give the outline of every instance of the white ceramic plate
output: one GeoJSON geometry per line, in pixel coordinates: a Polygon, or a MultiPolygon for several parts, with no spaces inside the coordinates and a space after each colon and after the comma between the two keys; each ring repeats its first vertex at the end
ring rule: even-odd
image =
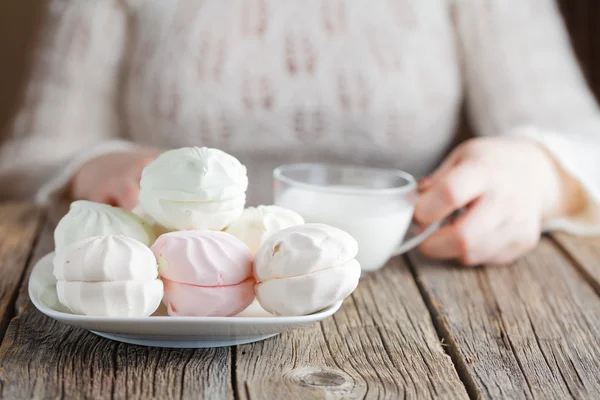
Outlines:
{"type": "Polygon", "coordinates": [[[50,253],[38,261],[32,271],[29,284],[29,295],[33,303],[41,312],[54,319],[73,326],[85,329],[106,338],[132,344],[160,347],[189,348],[199,348],[218,347],[249,343],[263,340],[281,333],[325,319],[335,313],[342,304],[342,301],[320,312],[306,316],[288,317],[275,316],[268,313],[256,302],[235,317],[167,317],[163,305],[153,316],[132,318],[120,317],[92,317],[73,314],[59,303],[56,292],[56,280],[53,275],[52,261],[55,253],[50,253]]]}

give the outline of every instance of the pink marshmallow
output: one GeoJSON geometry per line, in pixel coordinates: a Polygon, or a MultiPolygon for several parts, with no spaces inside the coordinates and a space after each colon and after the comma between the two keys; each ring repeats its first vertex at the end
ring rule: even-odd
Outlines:
{"type": "Polygon", "coordinates": [[[228,233],[217,231],[178,231],[164,234],[158,238],[151,248],[158,262],[159,275],[164,279],[176,282],[204,287],[236,285],[252,276],[252,255],[250,249],[241,241],[228,233]]]}
{"type": "Polygon", "coordinates": [[[228,286],[204,287],[175,282],[163,278],[164,290],[163,304],[164,303],[170,316],[233,316],[239,313],[248,307],[253,301],[255,297],[254,286],[255,288],[255,282],[254,278],[248,278],[240,283],[228,286]]]}

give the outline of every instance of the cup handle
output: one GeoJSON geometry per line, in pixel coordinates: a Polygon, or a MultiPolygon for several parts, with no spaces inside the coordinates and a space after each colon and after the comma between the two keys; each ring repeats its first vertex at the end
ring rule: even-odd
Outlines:
{"type": "Polygon", "coordinates": [[[401,255],[415,248],[436,231],[440,228],[445,221],[438,221],[433,223],[429,225],[421,232],[417,234],[411,234],[411,228],[414,228],[416,226],[413,220],[404,241],[394,250],[393,256],[401,255]]]}
{"type": "Polygon", "coordinates": [[[411,224],[403,242],[395,249],[393,256],[401,255],[415,248],[440,228],[450,222],[451,222],[466,211],[464,207],[452,213],[451,215],[444,219],[433,223],[428,226],[420,233],[411,233],[411,228],[415,229],[417,226],[414,219],[411,222],[411,224]]]}

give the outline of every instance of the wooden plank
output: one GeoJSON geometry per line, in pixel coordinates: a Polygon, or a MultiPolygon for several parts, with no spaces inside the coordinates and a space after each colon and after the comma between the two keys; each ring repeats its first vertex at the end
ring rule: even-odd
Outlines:
{"type": "MultiPolygon", "coordinates": [[[[230,399],[234,396],[231,384],[231,352],[229,348],[211,349],[162,349],[128,345],[100,338],[86,331],[68,326],[46,317],[35,309],[27,297],[26,285],[24,283],[19,300],[19,314],[10,324],[0,350],[0,398],[128,398],[151,399],[191,398],[230,399]]],[[[48,218],[42,234],[30,265],[52,248],[52,234],[57,218],[48,218]]]]}
{"type": "Polygon", "coordinates": [[[335,315],[319,324],[284,334],[274,339],[259,343],[239,346],[236,351],[237,391],[241,399],[283,398],[290,399],[342,398],[346,399],[365,398],[468,398],[464,385],[460,381],[451,361],[445,353],[410,272],[401,258],[397,258],[381,271],[367,275],[355,292],[335,315]]]}
{"type": "Polygon", "coordinates": [[[55,206],[46,210],[46,215],[43,222],[35,248],[33,250],[26,268],[19,292],[17,298],[15,306],[16,314],[19,315],[25,308],[29,302],[28,289],[29,280],[32,268],[43,256],[54,250],[54,245],[53,232],[60,218],[66,211],[66,207],[62,206],[55,206]]]}
{"type": "Polygon", "coordinates": [[[0,342],[4,336],[7,326],[14,314],[14,306],[17,292],[20,286],[24,271],[41,223],[42,214],[39,208],[30,204],[4,203],[0,205],[0,342]]]}
{"type": "Polygon", "coordinates": [[[600,295],[600,238],[577,238],[564,233],[554,233],[553,236],[559,244],[569,255],[573,259],[583,275],[596,290],[600,295]]]}
{"type": "Polygon", "coordinates": [[[97,398],[164,399],[195,398],[232,399],[230,361],[230,352],[229,348],[207,349],[165,349],[128,345],[100,338],[86,331],[70,327],[46,317],[28,304],[23,312],[11,322],[4,342],[0,350],[0,376],[1,398],[97,398]]]}
{"type": "Polygon", "coordinates": [[[536,250],[511,266],[472,269],[454,268],[411,255],[415,272],[431,309],[436,315],[441,331],[449,335],[449,351],[465,362],[459,366],[477,385],[482,396],[492,398],[600,398],[600,350],[598,346],[600,335],[600,298],[549,239],[544,238],[536,250]]]}

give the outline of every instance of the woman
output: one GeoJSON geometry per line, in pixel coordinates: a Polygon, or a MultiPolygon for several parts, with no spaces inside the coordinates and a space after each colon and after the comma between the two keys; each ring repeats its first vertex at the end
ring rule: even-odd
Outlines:
{"type": "Polygon", "coordinates": [[[433,174],[421,181],[422,195],[416,209],[416,219],[429,224],[466,205],[468,211],[423,243],[420,250],[433,258],[457,258],[468,265],[509,262],[535,246],[543,229],[561,229],[578,234],[600,234],[600,113],[573,56],[557,7],[552,0],[505,0],[279,1],[52,0],[44,35],[39,46],[35,70],[13,132],[0,156],[0,177],[6,197],[47,199],[60,194],[133,208],[137,203],[141,169],[163,149],[197,144],[220,148],[235,155],[249,167],[251,204],[270,202],[269,176],[273,167],[284,162],[316,160],[402,168],[420,177],[429,173],[449,149],[463,95],[478,137],[454,149],[433,174]]]}

